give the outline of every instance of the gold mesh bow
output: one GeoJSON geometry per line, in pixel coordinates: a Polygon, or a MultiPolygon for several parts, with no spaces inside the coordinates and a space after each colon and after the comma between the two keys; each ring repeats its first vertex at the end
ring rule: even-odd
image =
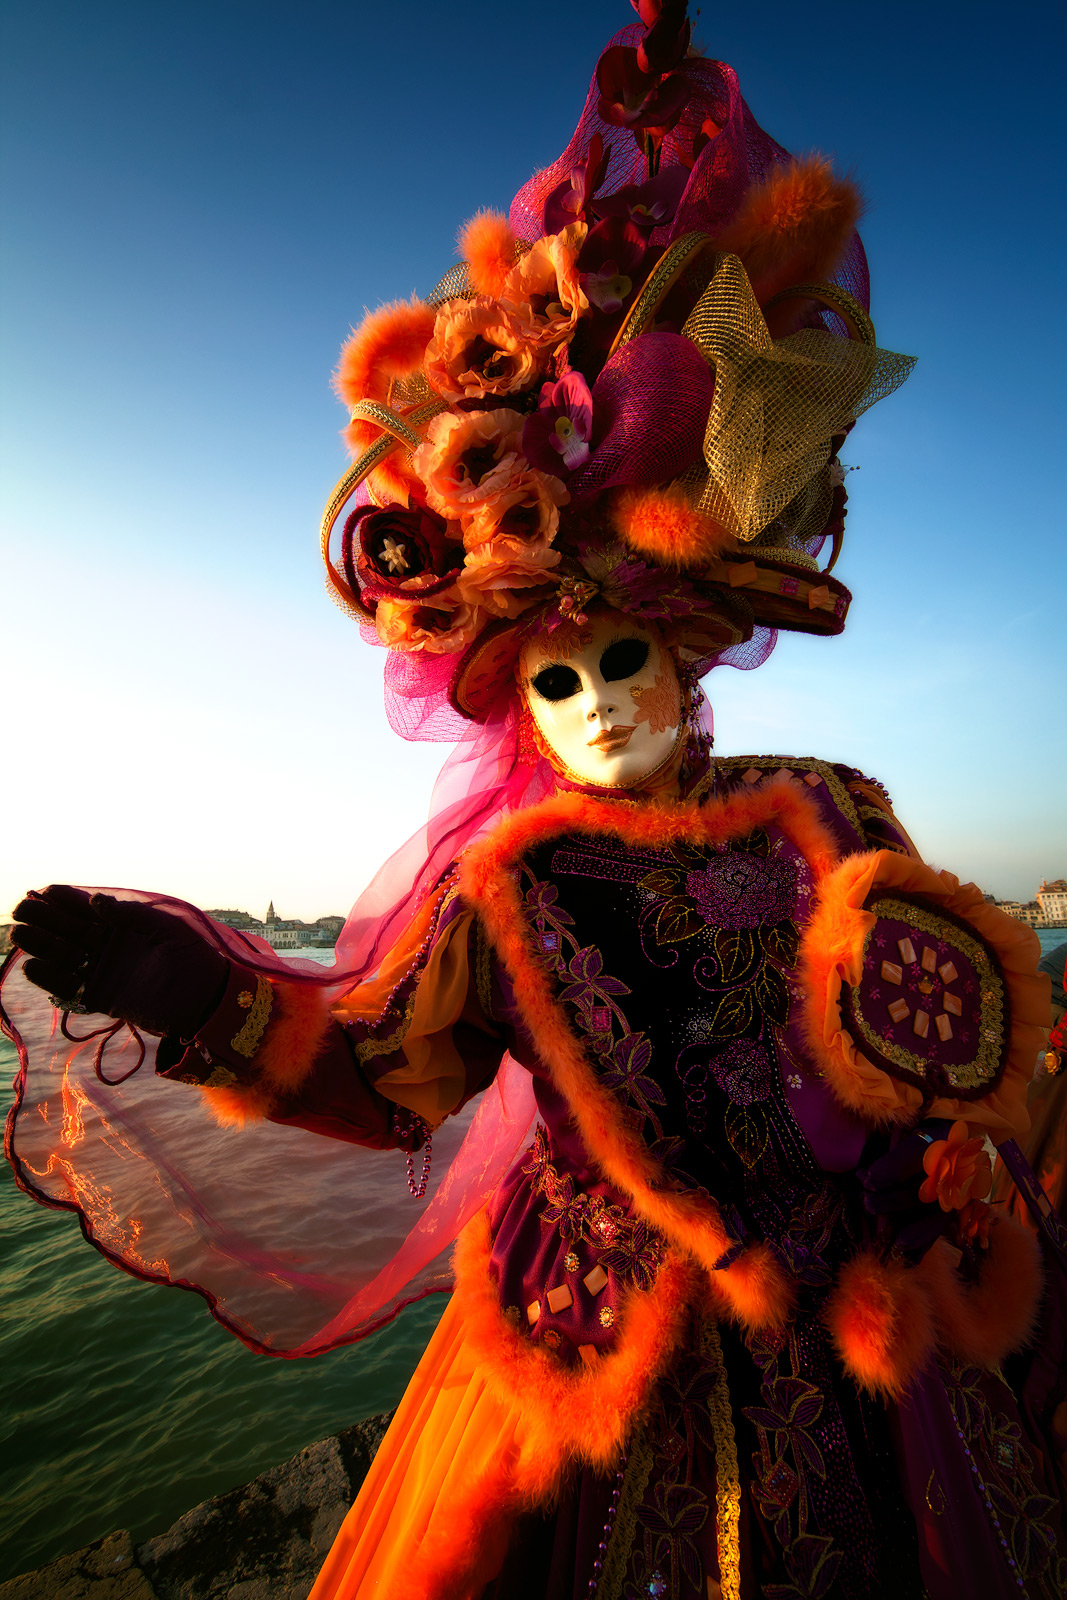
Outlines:
{"type": "Polygon", "coordinates": [[[752,541],[794,502],[810,496],[831,456],[831,436],[842,432],[861,413],[901,384],[909,374],[915,359],[876,348],[867,314],[839,290],[821,286],[807,290],[851,322],[859,338],[841,338],[822,328],[804,330],[773,341],[739,258],[723,252],[714,260],[709,280],[681,331],[698,346],[715,371],[715,391],[704,442],[704,466],[691,469],[684,481],[693,501],[743,541],[752,541]]]}

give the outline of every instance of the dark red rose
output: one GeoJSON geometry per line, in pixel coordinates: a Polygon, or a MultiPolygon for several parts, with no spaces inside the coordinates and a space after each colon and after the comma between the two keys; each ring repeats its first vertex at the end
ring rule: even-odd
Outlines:
{"type": "Polygon", "coordinates": [[[637,62],[642,71],[656,73],[666,72],[679,65],[684,59],[688,50],[691,36],[691,28],[686,16],[686,0],[666,0],[654,22],[648,25],[645,37],[637,48],[637,62]]]}
{"type": "Polygon", "coordinates": [[[393,505],[385,508],[365,507],[354,512],[346,521],[342,544],[342,561],[349,584],[373,600],[386,595],[425,595],[445,588],[463,564],[463,546],[452,534],[449,523],[426,507],[393,505]]]}

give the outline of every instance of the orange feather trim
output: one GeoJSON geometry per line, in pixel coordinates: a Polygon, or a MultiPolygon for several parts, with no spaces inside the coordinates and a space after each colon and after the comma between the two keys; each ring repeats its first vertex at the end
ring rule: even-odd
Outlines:
{"type": "Polygon", "coordinates": [[[991,1229],[988,1254],[982,1263],[978,1284],[968,1286],[955,1271],[955,1253],[945,1240],[937,1241],[916,1270],[928,1290],[940,1345],[954,1357],[992,1371],[1006,1356],[1024,1346],[1033,1329],[1042,1290],[1042,1271],[1039,1246],[1032,1234],[1006,1216],[997,1216],[991,1229]]]}
{"type": "Polygon", "coordinates": [[[804,997],[803,1021],[808,1043],[835,1097],[870,1123],[911,1122],[922,1107],[926,1116],[962,1119],[999,1139],[1027,1133],[1026,1091],[1047,1024],[1049,979],[1035,971],[1040,947],[1033,931],[985,902],[980,891],[945,872],[937,872],[915,859],[885,850],[847,858],[818,887],[818,904],[802,938],[799,967],[804,997]],[[842,1024],[840,1001],[842,985],[857,986],[862,972],[864,938],[877,919],[862,906],[874,889],[921,895],[968,924],[996,951],[1010,996],[1011,1027],[1007,1065],[997,1086],[977,1100],[961,1100],[946,1095],[925,1104],[920,1088],[893,1078],[866,1057],[842,1024]]]}
{"type": "Polygon", "coordinates": [[[298,1088],[309,1075],[334,1022],[320,988],[274,981],[274,1010],[262,1043],[252,1062],[258,1076],[247,1086],[201,1089],[218,1123],[239,1126],[265,1120],[280,1097],[298,1088]]]}
{"type": "MultiPolygon", "coordinates": [[[[333,385],[342,400],[351,407],[364,398],[388,403],[393,382],[421,370],[425,350],[433,334],[436,317],[435,309],[413,298],[410,302],[395,302],[368,313],[343,348],[333,385]]],[[[369,485],[378,504],[398,503],[406,507],[417,480],[410,469],[408,452],[401,447],[390,455],[370,474],[369,485]]],[[[381,437],[381,429],[363,419],[350,422],[341,435],[354,460],[381,437]]]]}
{"type": "Polygon", "coordinates": [[[340,398],[351,407],[362,399],[387,400],[391,381],[406,377],[421,369],[425,350],[433,335],[436,313],[434,308],[414,298],[409,302],[394,302],[367,313],[344,346],[334,380],[334,387],[340,398]]]}
{"type": "Polygon", "coordinates": [[[461,228],[458,238],[460,253],[467,262],[470,285],[480,295],[497,298],[502,294],[507,277],[515,263],[517,241],[504,214],[482,209],[461,228]]]}
{"type": "Polygon", "coordinates": [[[460,885],[465,898],[477,911],[512,980],[521,1013],[574,1117],[587,1151],[608,1180],[631,1199],[639,1215],[709,1270],[718,1304],[747,1327],[781,1326],[790,1314],[795,1288],[766,1246],[753,1246],[727,1267],[717,1266],[731,1243],[716,1206],[695,1195],[662,1189],[662,1170],[635,1130],[626,1125],[615,1098],[599,1083],[571,1029],[532,944],[510,868],[528,849],[562,832],[581,831],[614,836],[636,846],[661,848],[680,838],[702,845],[744,836],[762,824],[777,823],[803,854],[818,884],[837,861],[836,847],[820,820],[813,800],[788,777],[776,777],[700,809],[680,805],[632,806],[576,794],[559,795],[504,820],[488,839],[470,849],[462,859],[460,885]]]}
{"type": "Polygon", "coordinates": [[[773,166],[763,182],[750,189],[733,219],[715,239],[718,248],[738,255],[744,264],[756,298],[761,305],[774,294],[793,285],[823,281],[832,275],[842,258],[864,210],[863,197],[854,181],[836,176],[828,159],[817,154],[773,166]]]}
{"type": "Polygon", "coordinates": [[[935,1339],[929,1299],[914,1271],[898,1263],[883,1264],[872,1252],[861,1252],[843,1267],[822,1315],[842,1364],[864,1390],[898,1398],[933,1353],[935,1339]]]}
{"type": "Polygon", "coordinates": [[[628,548],[665,566],[686,567],[696,566],[727,549],[736,549],[737,542],[734,536],[712,517],[693,508],[681,492],[661,488],[626,490],[617,497],[611,512],[612,525],[628,548]]]}

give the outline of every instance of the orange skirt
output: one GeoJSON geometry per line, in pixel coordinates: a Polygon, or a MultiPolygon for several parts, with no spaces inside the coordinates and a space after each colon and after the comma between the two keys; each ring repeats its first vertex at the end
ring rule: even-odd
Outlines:
{"type": "Polygon", "coordinates": [[[475,1600],[501,1567],[518,1504],[509,1488],[522,1434],[522,1401],[509,1405],[490,1394],[464,1340],[461,1314],[453,1298],[442,1316],[312,1590],[309,1600],[362,1600],[403,1595],[408,1600],[475,1600]]]}

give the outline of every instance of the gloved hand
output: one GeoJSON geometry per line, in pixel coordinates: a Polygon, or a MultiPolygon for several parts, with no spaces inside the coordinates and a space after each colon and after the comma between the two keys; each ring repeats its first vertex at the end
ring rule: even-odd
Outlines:
{"type": "Polygon", "coordinates": [[[902,1136],[894,1147],[859,1168],[857,1174],[863,1186],[865,1209],[879,1220],[879,1231],[892,1242],[897,1251],[913,1261],[920,1259],[948,1226],[950,1218],[937,1202],[928,1203],[919,1199],[919,1193],[927,1176],[922,1162],[932,1143],[946,1139],[952,1124],[949,1120],[930,1118],[902,1136]]]}
{"type": "Polygon", "coordinates": [[[26,953],[25,976],[52,996],[58,1004],[123,1019],[148,1032],[190,1039],[220,1003],[228,978],[231,963],[177,916],[140,902],[118,900],[65,885],[53,885],[24,899],[15,908],[11,942],[26,953]]]}

